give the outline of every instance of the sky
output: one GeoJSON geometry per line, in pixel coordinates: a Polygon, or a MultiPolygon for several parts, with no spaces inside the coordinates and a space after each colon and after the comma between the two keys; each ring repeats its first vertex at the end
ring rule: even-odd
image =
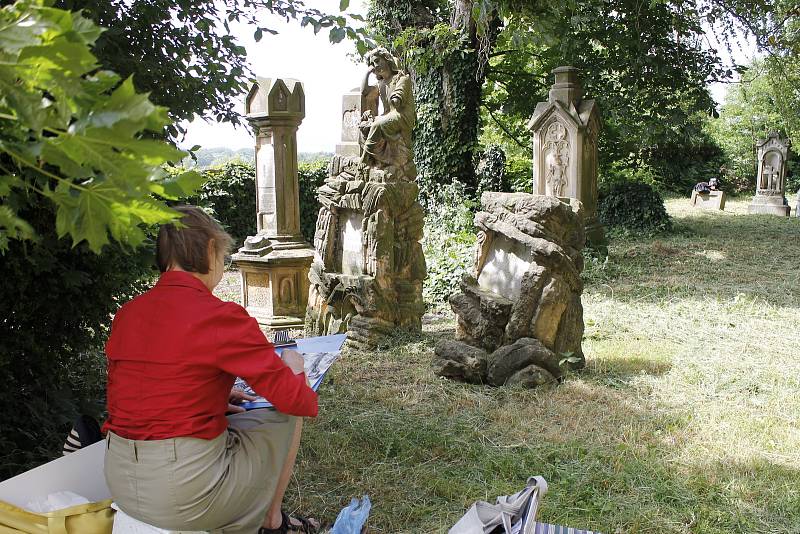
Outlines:
{"type": "MultiPolygon", "coordinates": [[[[244,25],[231,28],[240,44],[246,47],[248,60],[254,73],[258,76],[270,78],[293,78],[303,82],[306,99],[306,116],[298,129],[297,138],[299,152],[333,152],[341,134],[340,122],[341,118],[342,95],[359,86],[367,67],[354,61],[355,46],[346,39],[337,44],[330,44],[327,28],[314,35],[312,26],[300,27],[299,21],[286,22],[283,18],[269,16],[264,19],[268,26],[279,31],[278,35],[265,34],[257,44],[253,37],[253,29],[244,25]]],[[[187,124],[189,132],[180,146],[187,148],[197,144],[205,148],[226,147],[235,149],[254,146],[254,137],[246,126],[235,129],[227,124],[213,122],[207,123],[199,118],[187,124]]],[[[307,1],[308,6],[331,10],[338,7],[333,0],[307,1]]],[[[360,1],[351,1],[348,12],[365,14],[364,3],[360,1]]],[[[239,109],[244,114],[244,96],[239,109]]]]}
{"type": "MultiPolygon", "coordinates": [[[[306,99],[306,116],[297,133],[298,152],[333,152],[340,139],[341,98],[343,94],[359,86],[367,66],[353,60],[355,48],[347,39],[335,45],[330,43],[326,28],[315,35],[311,26],[301,27],[298,21],[287,22],[279,17],[268,16],[263,19],[269,27],[280,31],[277,35],[265,34],[260,42],[255,42],[252,28],[245,25],[235,26],[232,29],[240,44],[246,47],[248,59],[255,75],[265,77],[295,78],[303,82],[306,99]]],[[[254,146],[254,137],[247,126],[236,128],[230,125],[197,119],[186,124],[188,133],[181,145],[185,149],[199,144],[204,148],[224,147],[236,149],[254,146]]],[[[751,42],[738,49],[733,50],[733,60],[745,62],[752,58],[755,48],[751,42]]],[[[718,105],[723,102],[727,84],[716,83],[708,87],[718,105]]],[[[324,10],[337,9],[334,0],[309,0],[305,4],[324,10]]],[[[349,12],[366,14],[365,0],[352,0],[349,12]]],[[[707,45],[724,50],[710,36],[707,45]]],[[[722,52],[723,60],[731,60],[726,53],[722,52]]],[[[244,113],[243,96],[239,108],[244,113]]]]}

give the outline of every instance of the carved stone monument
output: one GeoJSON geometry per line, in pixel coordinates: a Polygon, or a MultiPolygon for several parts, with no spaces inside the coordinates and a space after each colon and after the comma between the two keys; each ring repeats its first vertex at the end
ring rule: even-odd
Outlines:
{"type": "Polygon", "coordinates": [[[757,144],[758,171],[756,181],[756,193],[748,207],[748,214],[771,214],[785,216],[789,216],[790,210],[785,194],[787,165],[791,143],[788,139],[782,139],[777,132],[773,132],[764,140],[757,144]]]}
{"type": "Polygon", "coordinates": [[[601,125],[598,108],[594,100],[585,99],[576,67],[563,66],[553,70],[555,81],[550,90],[548,101],[538,103],[527,127],[533,134],[533,193],[561,198],[572,198],[582,201],[584,212],[587,242],[594,248],[603,248],[607,245],[604,229],[597,217],[598,190],[597,185],[598,166],[597,141],[601,125]]]}
{"type": "Polygon", "coordinates": [[[720,190],[719,185],[719,180],[716,178],[712,178],[707,182],[700,182],[694,186],[690,200],[692,207],[702,209],[723,211],[725,206],[726,199],[726,195],[724,191],[720,190]]]}
{"type": "Polygon", "coordinates": [[[421,243],[423,224],[423,211],[417,200],[419,191],[412,154],[411,134],[416,118],[415,104],[410,77],[400,69],[395,58],[386,49],[378,48],[367,56],[369,67],[358,95],[345,94],[342,141],[329,166],[329,176],[317,192],[321,207],[318,217],[314,241],[317,255],[309,273],[310,287],[306,327],[315,336],[348,332],[347,345],[358,348],[372,348],[388,333],[397,328],[420,329],[424,305],[422,298],[422,283],[427,274],[421,243]],[[358,154],[349,156],[351,148],[344,146],[353,137],[352,125],[357,112],[358,154]],[[369,85],[369,77],[374,74],[377,85],[369,85]]]}
{"type": "Polygon", "coordinates": [[[315,251],[303,238],[300,229],[296,132],[305,115],[305,99],[302,83],[297,80],[258,78],[246,98],[246,117],[256,134],[255,158],[256,162],[256,208],[257,234],[247,238],[243,246],[233,257],[234,264],[240,271],[244,306],[266,331],[302,328],[308,296],[308,273],[315,251]]]}
{"type": "MultiPolygon", "coordinates": [[[[360,132],[359,127],[363,113],[370,109],[375,116],[378,112],[377,107],[373,109],[368,106],[370,104],[362,93],[360,88],[356,88],[342,96],[341,142],[337,144],[335,154],[342,156],[360,156],[360,144],[359,146],[360,132]]],[[[377,100],[370,103],[377,106],[377,100]]]]}
{"type": "Polygon", "coordinates": [[[475,215],[475,225],[479,229],[473,276],[465,276],[461,285],[462,293],[451,296],[450,304],[457,317],[456,341],[448,340],[440,342],[435,349],[434,370],[438,375],[470,382],[497,385],[519,383],[530,387],[556,381],[569,369],[583,367],[585,362],[581,346],[584,325],[581,295],[583,286],[580,276],[583,266],[582,250],[585,242],[583,208],[579,201],[571,199],[567,203],[554,197],[521,193],[487,193],[481,196],[481,211],[475,215]]]}

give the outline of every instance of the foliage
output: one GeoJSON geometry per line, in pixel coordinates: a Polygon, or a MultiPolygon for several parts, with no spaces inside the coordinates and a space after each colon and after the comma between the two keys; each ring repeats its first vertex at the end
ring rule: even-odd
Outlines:
{"type": "Polygon", "coordinates": [[[728,78],[733,72],[722,67],[715,53],[701,46],[703,34],[702,13],[679,2],[658,2],[633,5],[629,2],[592,0],[575,4],[525,4],[518,2],[501,2],[506,23],[498,38],[489,64],[484,96],[486,130],[504,136],[503,147],[530,147],[526,124],[538,102],[546,101],[553,78],[550,72],[555,67],[568,64],[579,68],[586,97],[597,101],[603,123],[599,140],[600,167],[621,164],[631,168],[652,167],[662,184],[676,190],[684,190],[698,176],[707,176],[709,167],[719,166],[718,149],[703,131],[704,118],[714,106],[705,88],[708,80],[728,78]],[[715,164],[706,164],[710,157],[715,164]]]}
{"type": "MultiPolygon", "coordinates": [[[[775,61],[768,59],[753,61],[743,73],[740,83],[729,86],[719,118],[710,122],[709,132],[724,149],[728,158],[725,177],[735,191],[752,191],[755,187],[755,176],[757,171],[756,144],[774,130],[793,139],[800,139],[800,99],[793,103],[783,92],[784,86],[780,76],[776,76],[769,64],[775,61]]],[[[787,191],[795,191],[800,184],[800,162],[789,160],[789,166],[793,171],[787,184],[787,191]]]]}
{"type": "Polygon", "coordinates": [[[483,77],[480,72],[476,30],[467,17],[463,23],[458,20],[458,8],[445,1],[429,0],[422,2],[412,2],[408,0],[371,0],[369,12],[370,27],[378,41],[385,44],[398,55],[412,76],[417,104],[417,124],[414,131],[415,142],[414,154],[419,173],[418,179],[423,199],[434,195],[438,185],[451,183],[456,180],[466,185],[472,195],[477,189],[474,161],[478,144],[480,93],[483,77]]]}
{"type": "Polygon", "coordinates": [[[0,390],[0,410],[3,430],[0,441],[0,479],[5,479],[51,458],[58,453],[73,420],[80,412],[99,417],[104,408],[105,388],[105,357],[101,351],[110,325],[110,315],[125,301],[142,291],[154,275],[152,242],[132,253],[114,242],[103,247],[102,254],[95,254],[86,242],[75,245],[57,235],[52,222],[52,211],[47,199],[29,192],[29,198],[20,212],[38,236],[37,244],[12,239],[0,266],[0,323],[3,333],[0,337],[0,379],[6,386],[0,390]]]}
{"type": "MultiPolygon", "coordinates": [[[[241,245],[246,237],[256,234],[256,202],[255,168],[253,163],[239,160],[233,160],[221,166],[207,169],[202,172],[207,181],[198,194],[186,200],[209,209],[233,237],[235,244],[241,245]]],[[[316,196],[317,188],[322,185],[327,175],[327,160],[323,159],[305,163],[298,164],[298,172],[301,232],[307,241],[313,242],[317,216],[320,206],[316,196]]]]}
{"type": "Polygon", "coordinates": [[[146,95],[136,94],[131,78],[122,81],[113,72],[99,70],[90,48],[102,31],[80,15],[42,6],[40,1],[23,0],[0,10],[0,83],[3,87],[0,107],[0,251],[7,249],[9,238],[34,238],[32,227],[19,215],[33,194],[49,198],[56,208],[55,227],[60,238],[69,234],[75,244],[85,240],[96,253],[108,242],[108,234],[120,242],[136,246],[144,241],[145,235],[140,225],[173,220],[175,212],[153,198],[153,193],[168,198],[186,195],[199,185],[201,177],[192,171],[169,177],[161,168],[165,162],[182,158],[185,154],[166,143],[144,137],[145,132],[159,131],[169,122],[165,110],[150,103],[146,95]]]}
{"type": "Polygon", "coordinates": [[[235,246],[241,246],[247,236],[255,235],[256,229],[256,201],[255,170],[252,163],[240,161],[231,161],[219,167],[207,169],[201,172],[206,181],[196,196],[189,199],[190,203],[202,206],[211,209],[214,215],[231,235],[234,239],[235,246]]]}
{"type": "Polygon", "coordinates": [[[598,207],[598,217],[603,224],[610,228],[629,233],[650,236],[672,231],[671,220],[665,209],[663,198],[651,185],[643,182],[619,181],[606,188],[601,189],[598,207]]]}
{"type": "Polygon", "coordinates": [[[301,232],[307,241],[313,244],[314,235],[316,227],[317,217],[321,206],[317,198],[317,190],[324,182],[328,175],[328,158],[310,162],[302,163],[298,165],[301,232]]]}
{"type": "Polygon", "coordinates": [[[478,205],[469,198],[464,186],[458,182],[441,186],[436,197],[428,199],[426,203],[426,215],[425,234],[422,242],[427,266],[428,276],[424,283],[423,298],[428,307],[436,307],[446,303],[449,295],[459,290],[459,283],[463,275],[471,271],[476,240],[473,224],[474,210],[478,205]]]}
{"type": "Polygon", "coordinates": [[[478,182],[478,199],[482,191],[505,191],[507,186],[505,181],[506,157],[504,150],[498,145],[490,145],[482,153],[476,167],[476,174],[478,182]]]}
{"type": "MultiPolygon", "coordinates": [[[[313,28],[314,34],[327,28],[330,41],[336,43],[347,37],[355,41],[361,54],[368,46],[361,30],[354,27],[361,17],[329,13],[308,6],[301,0],[157,0],[110,1],[106,0],[59,0],[58,6],[74,10],[81,10],[98,24],[109,29],[100,38],[95,49],[101,64],[118,72],[124,77],[133,76],[137,89],[150,92],[153,102],[168,107],[174,120],[191,120],[196,114],[207,119],[238,124],[242,122],[236,104],[248,88],[253,75],[247,62],[245,48],[238,43],[231,30],[235,24],[246,25],[253,29],[255,40],[259,42],[264,35],[278,33],[273,27],[265,26],[262,15],[266,12],[313,28]]],[[[169,125],[168,132],[173,139],[184,133],[180,124],[169,125]]],[[[343,1],[338,4],[342,11],[347,9],[349,2],[343,1]]]]}

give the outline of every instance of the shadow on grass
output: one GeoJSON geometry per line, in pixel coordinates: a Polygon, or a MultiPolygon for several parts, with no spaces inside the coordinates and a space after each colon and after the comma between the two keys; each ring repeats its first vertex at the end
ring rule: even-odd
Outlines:
{"type": "Polygon", "coordinates": [[[653,238],[623,238],[611,241],[609,262],[605,265],[588,263],[584,278],[587,282],[587,292],[600,293],[622,301],[634,300],[652,302],[674,295],[731,299],[743,294],[763,300],[775,306],[798,307],[800,300],[796,288],[800,280],[799,261],[797,244],[800,240],[800,219],[771,216],[752,216],[710,212],[701,212],[676,219],[676,233],[653,238]]]}
{"type": "Polygon", "coordinates": [[[383,350],[372,353],[349,352],[334,369],[335,385],[322,391],[320,417],[306,427],[297,475],[299,484],[288,491],[297,507],[331,518],[354,496],[369,494],[374,504],[370,530],[385,533],[446,532],[476,499],[489,500],[521,489],[529,475],[543,475],[551,485],[540,512],[541,520],[605,532],[714,534],[732,532],[767,532],[796,533],[800,518],[796,469],[768,460],[742,464],[692,454],[701,438],[693,430],[691,409],[671,410],[646,397],[615,386],[614,380],[644,374],[656,376],[669,371],[669,365],[633,356],[590,366],[585,373],[572,376],[561,386],[531,390],[466,385],[435,378],[429,368],[435,339],[452,335],[452,322],[449,329],[437,324],[435,332],[395,335],[383,350]]]}

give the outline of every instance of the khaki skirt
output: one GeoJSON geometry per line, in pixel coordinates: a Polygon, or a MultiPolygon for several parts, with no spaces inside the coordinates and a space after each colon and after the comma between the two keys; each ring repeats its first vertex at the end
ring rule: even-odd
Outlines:
{"type": "Polygon", "coordinates": [[[229,428],[219,436],[210,440],[186,437],[161,440],[128,440],[109,432],[107,438],[107,453],[105,457],[105,477],[114,501],[128,515],[153,526],[173,530],[200,530],[227,534],[256,532],[263,522],[289,449],[297,419],[266,408],[228,416],[229,428]]]}

